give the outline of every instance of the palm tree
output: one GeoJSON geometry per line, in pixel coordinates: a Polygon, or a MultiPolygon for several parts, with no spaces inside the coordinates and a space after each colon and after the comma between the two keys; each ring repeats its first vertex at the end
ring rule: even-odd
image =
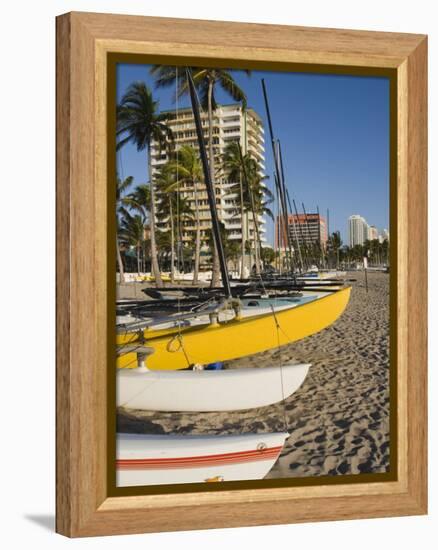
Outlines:
{"type": "Polygon", "coordinates": [[[248,181],[247,184],[248,187],[247,192],[249,199],[254,228],[254,242],[256,262],[256,268],[257,274],[260,274],[261,241],[259,231],[258,218],[266,215],[274,221],[274,215],[268,205],[273,201],[273,195],[263,182],[269,177],[261,175],[261,169],[258,161],[248,153],[243,161],[247,164],[246,171],[248,181]]]}
{"type": "MultiPolygon", "coordinates": [[[[124,196],[126,192],[133,183],[133,178],[134,177],[130,176],[122,180],[117,176],[116,181],[116,218],[123,213],[123,205],[126,204],[126,200],[124,196]]],[[[124,272],[124,268],[120,250],[119,236],[117,233],[116,238],[116,253],[119,272],[120,278],[120,284],[125,282],[124,272]]]]}
{"type": "Polygon", "coordinates": [[[276,254],[273,249],[274,248],[268,247],[266,247],[261,249],[261,258],[265,266],[268,265],[272,265],[275,260],[276,256],[276,254]]]}
{"type": "Polygon", "coordinates": [[[169,206],[168,217],[170,224],[171,239],[170,240],[170,253],[171,257],[170,262],[170,274],[171,282],[174,282],[175,249],[175,243],[174,220],[172,205],[172,192],[174,191],[175,177],[172,171],[167,164],[162,166],[154,176],[154,181],[157,187],[157,192],[161,195],[167,195],[167,201],[165,196],[160,203],[159,207],[160,219],[164,219],[162,218],[164,204],[169,206]]]}
{"type": "Polygon", "coordinates": [[[231,142],[226,146],[223,158],[223,168],[229,179],[233,182],[238,182],[238,190],[240,198],[240,212],[241,234],[241,253],[240,278],[244,278],[245,264],[246,243],[245,226],[244,222],[245,216],[245,208],[242,179],[242,169],[239,145],[237,142],[231,142]]]}
{"type": "Polygon", "coordinates": [[[145,240],[145,218],[140,214],[131,215],[126,209],[120,222],[120,229],[119,233],[120,237],[125,243],[128,246],[132,246],[136,248],[137,264],[137,271],[139,275],[141,271],[141,253],[145,240]]]}
{"type": "Polygon", "coordinates": [[[239,242],[234,240],[228,239],[225,251],[226,256],[227,260],[232,262],[233,268],[236,271],[238,268],[238,263],[240,252],[240,247],[239,242]]]}
{"type": "Polygon", "coordinates": [[[201,243],[201,238],[200,215],[198,196],[198,184],[202,181],[203,175],[202,167],[196,150],[192,147],[184,145],[176,151],[176,157],[174,161],[170,163],[170,166],[177,176],[177,182],[183,186],[193,188],[193,193],[195,204],[196,230],[195,245],[195,258],[193,280],[193,285],[198,283],[200,261],[201,243]]]}
{"type": "MultiPolygon", "coordinates": [[[[241,103],[244,110],[246,108],[247,100],[246,95],[242,89],[237,84],[229,70],[218,68],[210,68],[190,67],[192,77],[199,94],[202,107],[207,110],[208,116],[208,141],[210,174],[214,187],[215,177],[214,143],[213,128],[213,112],[217,106],[215,95],[215,88],[220,87],[237,102],[241,103]]],[[[156,78],[157,87],[164,87],[177,86],[177,95],[182,96],[188,92],[188,84],[186,78],[179,79],[177,67],[159,65],[155,65],[151,68],[151,72],[156,78]]],[[[220,269],[218,251],[214,243],[213,250],[213,261],[212,278],[211,287],[219,287],[220,269]]],[[[249,75],[251,71],[244,71],[249,75]]]]}
{"type": "Polygon", "coordinates": [[[154,186],[152,180],[151,151],[151,144],[153,140],[161,148],[172,139],[172,132],[166,124],[167,115],[158,113],[158,101],[154,100],[150,89],[142,82],[137,82],[130,85],[117,108],[117,127],[116,134],[119,138],[117,145],[118,150],[129,142],[135,144],[138,151],[146,150],[147,154],[148,171],[149,181],[151,182],[150,189],[149,223],[150,227],[151,255],[151,270],[158,287],[163,286],[158,263],[158,255],[156,242],[155,229],[156,220],[155,215],[155,199],[154,186]]]}
{"type": "MultiPolygon", "coordinates": [[[[223,222],[219,221],[219,229],[220,235],[224,250],[225,257],[228,259],[232,259],[232,257],[235,252],[233,241],[229,240],[229,234],[223,222]]],[[[206,240],[208,247],[212,250],[215,245],[215,240],[213,234],[212,228],[208,228],[206,231],[206,240]]]]}
{"type": "Polygon", "coordinates": [[[134,190],[129,195],[125,196],[125,200],[124,204],[137,211],[142,217],[145,221],[149,219],[149,226],[150,224],[150,216],[151,194],[151,186],[147,184],[141,184],[136,186],[134,190]]]}
{"type": "Polygon", "coordinates": [[[170,251],[171,255],[170,272],[171,282],[174,282],[175,250],[175,224],[179,230],[181,220],[192,218],[193,216],[190,206],[186,198],[179,196],[178,191],[179,181],[176,179],[179,171],[175,171],[175,167],[172,162],[168,162],[159,169],[154,178],[157,188],[158,195],[161,199],[159,202],[159,218],[162,220],[168,220],[170,227],[170,251]]]}
{"type": "Polygon", "coordinates": [[[239,143],[231,142],[226,149],[223,158],[223,166],[230,179],[240,182],[231,188],[232,192],[240,192],[240,214],[242,229],[242,256],[245,252],[245,240],[243,226],[243,218],[245,212],[247,220],[249,212],[253,221],[253,227],[252,234],[255,259],[256,273],[260,275],[260,238],[258,224],[258,217],[267,213],[273,220],[273,214],[268,205],[273,199],[272,193],[269,190],[263,183],[267,176],[261,176],[261,167],[258,161],[248,152],[242,157],[239,143]]]}
{"type": "Polygon", "coordinates": [[[124,204],[133,210],[139,213],[141,220],[143,220],[143,233],[145,233],[147,220],[149,220],[149,231],[151,223],[150,209],[151,201],[150,186],[147,184],[140,184],[128,195],[124,196],[124,204]]]}
{"type": "Polygon", "coordinates": [[[341,239],[340,232],[339,231],[334,231],[336,232],[333,232],[330,241],[331,239],[331,244],[336,255],[336,269],[339,269],[339,251],[342,245],[342,241],[341,239]]]}

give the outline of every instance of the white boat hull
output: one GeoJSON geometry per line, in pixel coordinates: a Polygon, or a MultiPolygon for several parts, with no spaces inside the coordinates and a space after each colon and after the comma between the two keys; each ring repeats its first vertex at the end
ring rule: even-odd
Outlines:
{"type": "Polygon", "coordinates": [[[269,471],[276,461],[289,434],[285,433],[251,434],[224,436],[193,436],[122,434],[117,434],[116,483],[118,487],[159,485],[164,484],[195,483],[262,479],[269,471]]]}
{"type": "Polygon", "coordinates": [[[298,364],[275,367],[231,369],[227,370],[150,371],[139,369],[117,369],[117,406],[143,410],[192,412],[241,410],[265,406],[278,402],[288,397],[300,387],[307,375],[311,364],[298,364]]]}

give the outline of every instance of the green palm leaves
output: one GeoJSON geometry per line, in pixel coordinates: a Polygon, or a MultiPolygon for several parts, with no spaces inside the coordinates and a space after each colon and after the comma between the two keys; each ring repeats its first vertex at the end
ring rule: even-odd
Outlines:
{"type": "MultiPolygon", "coordinates": [[[[216,89],[221,88],[234,100],[240,103],[245,110],[247,99],[244,92],[235,81],[230,70],[218,68],[190,67],[191,74],[199,96],[202,107],[207,110],[208,118],[208,150],[211,179],[214,185],[215,179],[215,160],[214,137],[214,120],[213,113],[217,106],[215,95],[216,89]]],[[[175,99],[188,93],[188,84],[183,71],[175,67],[159,65],[154,65],[151,70],[151,74],[155,76],[156,80],[156,86],[159,88],[175,86],[175,99]]],[[[215,246],[213,246],[212,287],[218,286],[220,277],[219,257],[215,246]]],[[[250,75],[250,70],[245,72],[250,75]]]]}
{"type": "MultiPolygon", "coordinates": [[[[150,183],[152,180],[151,153],[151,143],[156,142],[160,148],[166,146],[172,138],[172,133],[166,122],[166,116],[158,111],[158,102],[153,99],[152,93],[145,83],[137,82],[131,85],[123,96],[120,103],[117,107],[117,120],[116,135],[118,139],[117,146],[118,150],[131,141],[136,146],[138,151],[147,150],[147,171],[150,183]]],[[[155,232],[156,227],[155,210],[155,195],[153,182],[150,186],[149,201],[149,222],[151,251],[151,269],[158,287],[163,286],[158,261],[158,255],[155,232]]]]}
{"type": "Polygon", "coordinates": [[[273,215],[268,205],[273,199],[272,194],[264,183],[267,177],[262,175],[262,168],[256,158],[249,153],[242,155],[239,142],[232,142],[227,145],[222,158],[222,167],[229,180],[234,183],[229,190],[238,196],[240,209],[236,209],[236,217],[240,218],[242,229],[242,248],[241,277],[244,277],[244,259],[246,251],[246,239],[253,240],[256,272],[260,274],[261,245],[258,226],[259,218],[266,214],[273,219],[273,215]]]}

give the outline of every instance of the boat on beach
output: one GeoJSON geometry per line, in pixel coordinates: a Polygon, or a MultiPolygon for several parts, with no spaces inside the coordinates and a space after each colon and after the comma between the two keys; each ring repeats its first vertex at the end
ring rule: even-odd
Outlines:
{"type": "Polygon", "coordinates": [[[342,314],[349,300],[351,287],[346,286],[334,291],[313,292],[296,298],[268,300],[261,298],[254,300],[254,307],[248,303],[242,310],[240,315],[231,309],[225,313],[213,308],[209,311],[200,311],[173,317],[167,317],[161,321],[154,319],[128,323],[119,325],[117,330],[118,368],[135,368],[137,362],[135,353],[123,353],[123,346],[140,345],[148,345],[154,348],[155,352],[148,360],[148,368],[152,370],[175,370],[191,368],[195,364],[208,364],[213,362],[230,360],[275,348],[295,341],[316,333],[330,325],[342,314]]]}
{"type": "Polygon", "coordinates": [[[212,436],[206,435],[165,435],[117,434],[116,453],[116,483],[118,487],[189,483],[195,483],[262,479],[270,470],[279,456],[285,441],[289,434],[285,432],[274,433],[212,436]]]}
{"type": "Polygon", "coordinates": [[[311,364],[296,364],[262,368],[245,368],[213,371],[215,370],[150,371],[144,368],[128,369],[118,369],[117,374],[117,406],[141,410],[189,412],[242,410],[265,406],[281,401],[293,394],[303,384],[311,364]]]}
{"type": "MultiPolygon", "coordinates": [[[[291,234],[287,228],[284,267],[279,254],[279,274],[263,278],[261,272],[262,242],[258,227],[258,214],[240,142],[236,142],[240,160],[239,176],[241,189],[248,189],[254,230],[253,246],[255,262],[254,278],[244,279],[245,248],[242,213],[242,280],[231,281],[217,208],[214,170],[210,170],[199,103],[190,69],[186,68],[186,78],[194,116],[205,189],[211,217],[212,265],[219,264],[222,288],[207,288],[197,282],[197,287],[173,288],[157,284],[158,288],[141,289],[148,296],[138,301],[139,284],[128,290],[135,300],[118,301],[116,312],[116,405],[120,408],[140,411],[193,412],[215,412],[248,410],[283,402],[283,421],[279,432],[224,435],[202,435],[118,433],[116,441],[116,486],[127,487],[264,479],[277,460],[289,435],[287,407],[284,401],[303,384],[311,365],[307,363],[282,365],[280,357],[276,366],[214,370],[204,369],[208,364],[232,360],[281,347],[319,332],[337,320],[348,304],[351,289],[332,272],[306,274],[303,267],[311,265],[304,239],[303,260],[299,246],[292,252],[291,234]]],[[[280,147],[270,128],[275,168],[275,182],[283,216],[287,225],[290,202],[286,186],[280,147]]],[[[171,258],[172,277],[160,278],[174,285],[174,217],[170,198],[171,258]]],[[[142,278],[142,282],[159,282],[159,266],[150,259],[158,280],[151,274],[142,278]]],[[[262,80],[269,122],[271,126],[265,86],[262,80]]],[[[214,431],[231,431],[225,423],[214,431]]],[[[154,182],[151,176],[150,190],[152,206],[154,182]]],[[[217,274],[215,270],[212,284],[219,286],[217,274]]],[[[193,179],[195,192],[200,178],[193,179]]],[[[175,177],[179,186],[178,166],[175,177]]],[[[245,204],[241,190],[242,211],[245,204]]],[[[322,246],[317,254],[325,255],[322,246]]],[[[185,251],[181,248],[182,266],[185,251]]],[[[141,255],[137,249],[137,265],[141,255]]],[[[195,430],[202,429],[202,422],[195,430]]]]}

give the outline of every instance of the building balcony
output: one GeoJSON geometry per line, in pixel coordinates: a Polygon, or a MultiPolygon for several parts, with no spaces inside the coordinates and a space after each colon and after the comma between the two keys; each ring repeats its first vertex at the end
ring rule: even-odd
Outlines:
{"type": "Polygon", "coordinates": [[[231,110],[225,109],[220,109],[218,114],[222,121],[224,122],[230,119],[231,118],[236,119],[234,118],[238,118],[240,119],[242,113],[241,113],[240,109],[235,109],[231,110]]]}
{"type": "Polygon", "coordinates": [[[238,127],[240,128],[241,126],[241,121],[240,116],[237,120],[233,118],[234,119],[226,119],[224,118],[221,122],[220,126],[221,128],[238,127]]]}

